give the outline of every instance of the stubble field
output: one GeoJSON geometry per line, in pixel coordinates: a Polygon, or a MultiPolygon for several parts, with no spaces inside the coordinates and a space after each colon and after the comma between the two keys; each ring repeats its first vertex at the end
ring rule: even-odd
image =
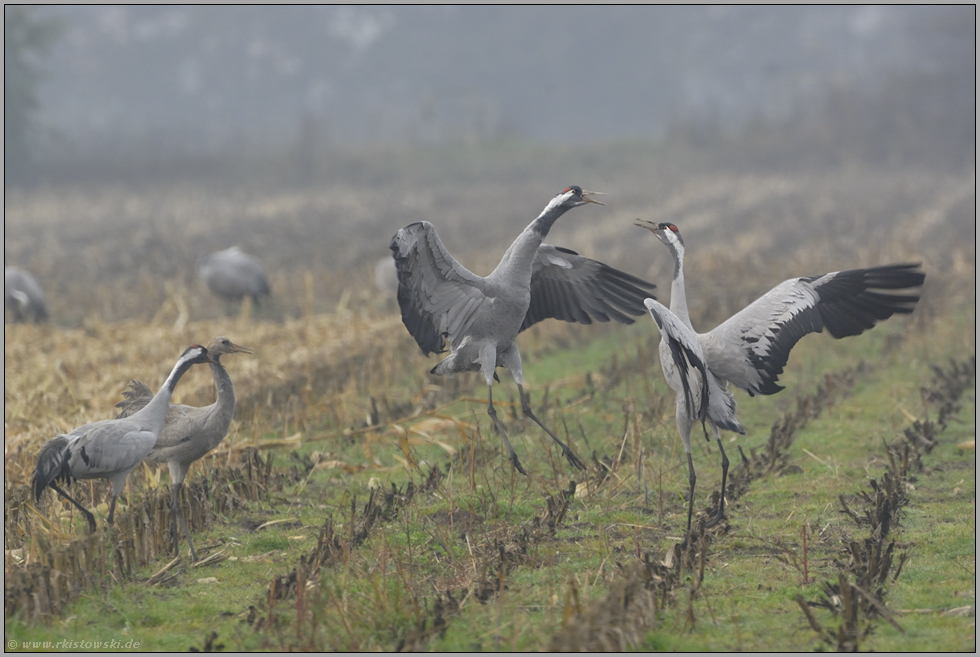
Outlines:
{"type": "MultiPolygon", "coordinates": [[[[50,326],[5,325],[5,635],[24,650],[38,642],[138,640],[142,649],[497,650],[578,649],[803,650],[821,648],[968,650],[975,648],[975,451],[961,444],[975,436],[975,178],[972,169],[959,175],[861,168],[801,173],[735,173],[675,165],[622,148],[593,150],[574,160],[563,153],[501,152],[476,162],[464,152],[430,153],[407,166],[405,153],[388,153],[375,171],[309,189],[202,184],[42,188],[5,195],[5,260],[34,272],[49,296],[50,326]],[[686,513],[687,467],[673,421],[674,403],[657,363],[658,332],[647,316],[631,326],[569,326],[545,321],[518,338],[533,407],[590,466],[586,473],[572,472],[543,432],[521,417],[512,380],[503,372],[494,399],[530,477],[514,473],[485,413],[485,390],[476,378],[437,379],[400,322],[393,300],[374,287],[373,268],[396,229],[420,218],[434,222],[448,249],[474,272],[488,274],[507,245],[553,194],[571,183],[608,193],[607,206],[576,209],[558,221],[548,240],[656,282],[658,299],[668,302],[671,265],[666,249],[631,221],[636,217],[679,224],[687,245],[688,293],[694,325],[706,331],[786,277],[898,262],[921,262],[927,278],[917,310],[853,339],[808,336],[793,352],[778,395],[752,399],[738,391],[739,415],[749,434],[727,448],[734,467],[728,524],[708,530],[688,551],[678,549],[686,513]],[[86,538],[80,517],[48,491],[37,506],[25,490],[40,445],[61,431],[112,416],[131,377],[157,388],[184,347],[224,334],[256,353],[225,357],[239,403],[229,436],[188,477],[189,518],[204,565],[170,561],[166,470],[143,465],[131,475],[116,530],[86,538]],[[236,244],[264,260],[271,274],[272,302],[241,308],[214,301],[196,282],[194,264],[200,254],[236,244]]],[[[700,440],[695,448],[697,512],[703,514],[721,485],[716,448],[700,440]]],[[[209,369],[195,367],[179,384],[174,401],[206,406],[214,395],[209,369]]],[[[105,482],[73,485],[102,523],[108,508],[105,482]]]]}

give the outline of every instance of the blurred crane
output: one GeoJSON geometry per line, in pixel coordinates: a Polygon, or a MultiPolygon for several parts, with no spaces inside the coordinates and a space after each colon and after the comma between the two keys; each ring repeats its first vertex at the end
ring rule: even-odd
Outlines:
{"type": "Polygon", "coordinates": [[[41,286],[31,274],[20,268],[13,266],[7,266],[4,270],[5,308],[10,312],[14,322],[20,323],[25,322],[39,323],[48,320],[48,313],[41,286]]]}
{"type": "Polygon", "coordinates": [[[709,527],[724,518],[725,490],[729,463],[720,439],[720,428],[744,434],[745,430],[735,417],[736,402],[728,387],[729,382],[753,395],[773,395],[784,388],[776,383],[795,344],[805,335],[827,329],[835,339],[857,335],[896,313],[911,314],[919,295],[886,293],[878,290],[903,290],[923,285],[925,277],[916,264],[901,264],[837,272],[786,280],[708,333],[695,333],[689,317],[684,284],[684,243],[679,230],[674,224],[637,220],[636,225],[650,230],[669,248],[675,264],[669,309],[652,299],[644,302],[661,331],[660,355],[663,374],[676,395],[676,422],[688,459],[690,492],[688,519],[688,536],[690,531],[696,477],[691,456],[690,431],[695,421],[707,422],[712,428],[722,455],[723,477],[719,510],[709,527]]]}
{"type": "Polygon", "coordinates": [[[58,480],[68,484],[75,479],[108,479],[112,484],[112,495],[107,522],[113,524],[116,501],[128,475],[152,450],[164,425],[169,402],[174,389],[182,375],[194,364],[212,362],[208,350],[200,345],[194,345],[184,351],[161,388],[142,409],[123,419],[102,420],[81,426],[66,434],[59,435],[45,444],[40,451],[31,482],[36,503],[48,485],[79,509],[87,519],[91,533],[97,531],[94,515],[57,485],[58,480]]]}
{"type": "MultiPolygon", "coordinates": [[[[171,403],[166,412],[165,424],[154,445],[145,460],[152,463],[166,463],[169,469],[172,487],[172,509],[174,513],[173,542],[175,553],[179,547],[178,521],[187,539],[193,560],[198,560],[191,536],[179,503],[179,493],[190,466],[220,444],[227,434],[234,412],[236,401],[232,382],[220,359],[222,354],[243,353],[252,354],[252,349],[234,344],[228,337],[214,337],[207,347],[211,359],[210,365],[214,376],[216,391],[216,403],[205,407],[197,407],[171,403]]],[[[150,389],[143,383],[133,380],[128,391],[124,392],[125,399],[115,405],[123,409],[117,418],[130,417],[148,404],[152,396],[150,389]]]]}
{"type": "Polygon", "coordinates": [[[496,269],[486,278],[474,274],[459,264],[445,248],[432,225],[427,222],[412,223],[396,233],[390,244],[398,272],[398,299],[404,324],[425,354],[444,352],[444,340],[449,340],[451,354],[431,369],[432,374],[447,375],[465,371],[482,371],[488,387],[488,412],[510,453],[511,462],[520,473],[526,474],[496,413],[491,396],[496,367],[508,368],[517,383],[523,413],[536,423],[559,445],[565,458],[576,468],[586,469],[574,452],[537,418],[531,410],[523,385],[521,359],[515,339],[519,332],[546,318],[590,324],[592,319],[633,323],[629,315],[643,314],[643,302],[654,285],[569,250],[541,243],[557,219],[570,209],[590,203],[602,204],[592,198],[597,194],[573,185],[554,197],[506,251],[496,269]]]}
{"type": "Polygon", "coordinates": [[[201,257],[198,262],[199,276],[213,294],[232,301],[239,301],[246,296],[250,296],[257,305],[260,296],[271,294],[267,276],[263,265],[258,259],[240,250],[236,245],[225,250],[211,253],[201,257]]]}

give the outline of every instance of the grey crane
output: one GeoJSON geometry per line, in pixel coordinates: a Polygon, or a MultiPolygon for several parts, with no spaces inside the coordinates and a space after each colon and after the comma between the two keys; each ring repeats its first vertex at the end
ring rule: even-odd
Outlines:
{"type": "Polygon", "coordinates": [[[250,296],[257,305],[261,296],[271,294],[267,276],[263,265],[257,258],[242,251],[236,245],[227,249],[211,253],[201,257],[198,262],[199,275],[210,291],[217,296],[237,302],[246,296],[250,296]]]}
{"type": "MultiPolygon", "coordinates": [[[[152,463],[166,463],[169,469],[172,487],[172,509],[174,513],[173,541],[175,553],[178,548],[178,521],[187,539],[193,560],[197,561],[196,551],[179,503],[179,493],[191,464],[204,456],[220,444],[227,434],[232,420],[236,403],[233,384],[227,371],[220,361],[220,355],[236,353],[253,353],[251,349],[236,344],[226,337],[214,337],[207,347],[211,360],[210,365],[214,378],[216,390],[216,402],[204,408],[171,403],[166,413],[165,424],[154,445],[145,460],[152,463]]],[[[143,383],[133,380],[128,391],[124,392],[125,399],[115,406],[122,408],[118,418],[128,417],[145,407],[151,400],[151,390],[143,383]]]]}
{"type": "Polygon", "coordinates": [[[431,373],[443,376],[465,371],[481,371],[488,386],[488,413],[504,441],[515,469],[527,475],[494,409],[492,394],[496,366],[510,370],[518,387],[523,413],[535,422],[556,442],[571,465],[582,470],[586,466],[531,410],[523,385],[521,358],[515,340],[519,332],[546,318],[590,324],[593,320],[632,323],[631,315],[644,314],[643,302],[654,285],[569,250],[541,243],[556,220],[568,210],[589,203],[603,204],[593,198],[596,194],[572,185],[554,197],[505,252],[495,270],[486,277],[477,276],[458,263],[445,248],[432,225],[426,221],[411,224],[395,233],[390,245],[399,275],[398,299],[404,324],[425,355],[444,352],[444,340],[449,342],[451,354],[431,369],[431,373]]]}
{"type": "Polygon", "coordinates": [[[746,433],[735,416],[736,402],[728,387],[729,382],[753,395],[773,395],[784,388],[776,383],[794,346],[805,335],[826,329],[836,339],[860,334],[895,314],[911,314],[920,296],[913,294],[889,293],[921,286],[926,277],[917,264],[897,264],[787,279],[708,333],[695,333],[689,317],[684,282],[684,242],[676,225],[638,220],[636,225],[650,230],[672,253],[674,268],[669,309],[652,299],[644,302],[661,331],[660,356],[665,379],[676,394],[676,423],[688,457],[690,491],[688,527],[689,536],[696,478],[691,458],[690,431],[695,421],[706,421],[712,428],[722,455],[723,476],[719,511],[709,526],[724,518],[724,497],[729,463],[720,439],[720,429],[746,433]]]}
{"type": "Polygon", "coordinates": [[[161,388],[141,410],[124,419],[109,419],[86,424],[47,442],[40,451],[31,482],[35,502],[39,501],[42,493],[49,486],[79,509],[87,519],[91,533],[96,531],[96,523],[92,514],[56,484],[60,481],[68,484],[74,479],[108,479],[112,484],[112,495],[107,522],[112,526],[116,501],[129,474],[151,451],[163,427],[170,398],[181,376],[194,364],[212,362],[206,347],[194,345],[184,351],[161,388]]]}
{"type": "Polygon", "coordinates": [[[4,270],[5,307],[10,312],[14,322],[28,322],[39,323],[48,320],[48,312],[41,286],[31,274],[21,268],[13,266],[7,266],[4,270]]]}

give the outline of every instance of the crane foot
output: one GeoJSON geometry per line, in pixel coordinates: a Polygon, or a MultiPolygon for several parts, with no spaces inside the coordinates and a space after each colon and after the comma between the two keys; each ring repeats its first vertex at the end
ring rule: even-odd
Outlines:
{"type": "Polygon", "coordinates": [[[511,451],[511,461],[516,470],[522,474],[522,475],[527,476],[526,472],[522,466],[516,452],[511,451]]]}
{"type": "Polygon", "coordinates": [[[563,451],[563,454],[570,464],[574,467],[578,469],[583,471],[587,469],[587,466],[570,450],[572,449],[566,447],[563,451]]]}

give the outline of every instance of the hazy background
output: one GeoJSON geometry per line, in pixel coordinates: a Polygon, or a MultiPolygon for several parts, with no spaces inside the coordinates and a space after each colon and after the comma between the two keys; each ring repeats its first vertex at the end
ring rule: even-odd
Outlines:
{"type": "Polygon", "coordinates": [[[974,6],[720,7],[7,7],[5,11],[5,262],[29,269],[45,288],[55,324],[77,325],[86,317],[155,319],[186,306],[192,319],[232,312],[200,289],[194,265],[200,254],[237,245],[266,262],[274,293],[266,318],[279,319],[377,301],[372,272],[395,230],[413,221],[431,220],[453,255],[479,273],[488,273],[506,246],[554,194],[572,183],[608,193],[607,204],[570,212],[548,239],[659,283],[666,298],[667,258],[653,238],[630,225],[635,217],[680,224],[689,243],[690,282],[735,305],[787,276],[911,259],[975,282],[976,19],[974,6]]]}
{"type": "Polygon", "coordinates": [[[29,22],[43,27],[19,41],[23,8],[7,7],[5,14],[7,176],[26,178],[135,174],[144,167],[174,175],[189,161],[267,157],[270,151],[290,150],[310,178],[332,151],[381,144],[426,144],[464,140],[520,139],[555,144],[681,137],[701,143],[760,124],[794,131],[819,131],[853,155],[895,163],[922,156],[955,163],[972,160],[975,135],[975,7],[441,7],[107,7],[61,6],[28,10],[29,22]],[[30,107],[33,173],[24,176],[24,161],[10,161],[11,122],[19,98],[33,90],[36,104],[30,107]],[[16,76],[17,49],[29,51],[24,59],[32,74],[16,76]],[[859,130],[865,145],[851,143],[859,130]]]}

